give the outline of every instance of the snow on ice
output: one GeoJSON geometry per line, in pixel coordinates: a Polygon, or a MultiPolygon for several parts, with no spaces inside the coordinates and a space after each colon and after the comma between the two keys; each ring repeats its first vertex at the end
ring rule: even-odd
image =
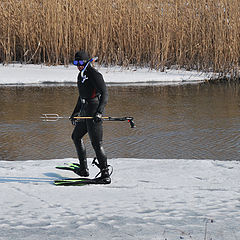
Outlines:
{"type": "MultiPolygon", "coordinates": [[[[175,70],[173,69],[162,72],[154,70],[150,70],[147,68],[139,68],[123,69],[119,67],[112,67],[110,68],[100,67],[96,67],[103,75],[106,83],[111,84],[144,84],[148,83],[155,84],[167,84],[192,83],[202,81],[209,79],[214,76],[212,73],[204,73],[195,71],[175,70]]],[[[71,65],[67,67],[61,66],[52,66],[50,67],[42,65],[32,65],[11,64],[7,65],[0,65],[0,84],[23,84],[27,85],[32,84],[57,83],[67,83],[69,82],[76,83],[76,79],[78,72],[76,66],[71,65]]]]}
{"type": "MultiPolygon", "coordinates": [[[[66,177],[76,177],[74,173],[67,171],[55,169],[56,166],[71,162],[77,162],[77,159],[18,161],[0,161],[1,210],[0,221],[0,235],[2,240],[15,239],[47,239],[51,240],[60,239],[130,239],[192,239],[201,240],[205,239],[228,240],[240,239],[240,174],[240,166],[239,162],[204,160],[179,160],[128,159],[110,159],[109,163],[113,166],[112,184],[108,185],[70,186],[55,186],[52,181],[66,177]]],[[[97,173],[97,168],[90,165],[91,178],[97,173]]]]}

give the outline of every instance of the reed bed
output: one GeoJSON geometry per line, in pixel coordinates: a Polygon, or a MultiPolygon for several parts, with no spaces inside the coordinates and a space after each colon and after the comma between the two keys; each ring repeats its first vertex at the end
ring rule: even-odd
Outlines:
{"type": "Polygon", "coordinates": [[[147,66],[151,68],[163,70],[174,65],[188,69],[220,72],[224,74],[230,73],[237,78],[239,74],[240,54],[240,0],[235,0],[121,0],[0,0],[0,62],[5,63],[16,61],[27,63],[63,64],[68,65],[72,60],[76,50],[85,49],[93,56],[98,56],[101,65],[120,65],[126,67],[130,65],[141,66],[147,66]]]}

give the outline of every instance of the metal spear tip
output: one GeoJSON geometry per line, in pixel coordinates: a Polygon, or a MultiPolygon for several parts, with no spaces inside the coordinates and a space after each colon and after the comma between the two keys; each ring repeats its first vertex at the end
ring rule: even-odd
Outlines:
{"type": "Polygon", "coordinates": [[[61,118],[63,117],[61,117],[57,114],[42,114],[40,118],[43,120],[41,121],[47,122],[52,121],[56,121],[60,119],[61,118]]]}

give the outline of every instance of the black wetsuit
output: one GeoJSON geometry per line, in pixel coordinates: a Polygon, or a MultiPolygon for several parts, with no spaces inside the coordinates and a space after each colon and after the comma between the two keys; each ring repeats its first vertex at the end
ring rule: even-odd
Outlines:
{"type": "MultiPolygon", "coordinates": [[[[79,113],[81,117],[82,116],[90,116],[94,117],[97,112],[102,114],[107,103],[108,99],[108,93],[106,85],[103,79],[102,74],[95,69],[89,65],[85,71],[86,79],[81,77],[81,72],[79,72],[77,86],[78,84],[79,96],[78,101],[72,115],[73,116],[79,113]]],[[[94,122],[92,118],[87,120],[81,120],[77,122],[72,134],[72,138],[76,147],[80,164],[86,160],[86,149],[82,139],[85,134],[88,133],[93,147],[95,151],[101,169],[107,168],[107,158],[102,145],[103,131],[102,125],[102,121],[98,122],[94,122]]]]}

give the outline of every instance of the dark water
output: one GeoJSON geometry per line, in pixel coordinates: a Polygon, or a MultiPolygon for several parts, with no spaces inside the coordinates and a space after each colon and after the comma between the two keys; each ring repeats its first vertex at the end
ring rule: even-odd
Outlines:
{"type": "MultiPolygon", "coordinates": [[[[109,158],[121,157],[136,158],[179,159],[206,159],[229,160],[240,160],[240,83],[227,83],[209,84],[205,84],[174,86],[118,87],[109,87],[110,98],[106,110],[106,115],[119,117],[134,116],[137,128],[131,129],[127,122],[104,122],[104,146],[109,158]]],[[[60,120],[56,122],[40,122],[40,113],[57,113],[63,116],[70,116],[77,100],[77,88],[73,86],[19,87],[0,87],[0,160],[23,160],[50,159],[76,157],[75,150],[71,138],[73,127],[68,120],[60,120]]],[[[87,136],[85,140],[87,147],[88,157],[95,157],[87,136]]]]}

